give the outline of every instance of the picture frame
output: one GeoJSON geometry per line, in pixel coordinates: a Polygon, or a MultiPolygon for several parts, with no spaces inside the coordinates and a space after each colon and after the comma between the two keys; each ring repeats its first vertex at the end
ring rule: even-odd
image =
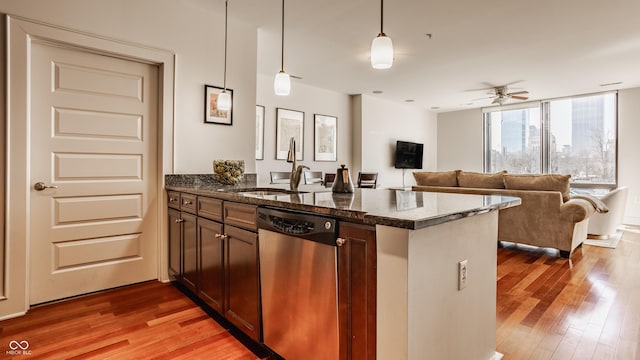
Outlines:
{"type": "Polygon", "coordinates": [[[256,145],[255,152],[256,150],[255,159],[258,160],[264,160],[264,127],[265,107],[261,105],[256,105],[256,145]]]}
{"type": "Polygon", "coordinates": [[[224,89],[220,87],[209,85],[205,85],[204,119],[204,123],[228,125],[232,125],[233,119],[233,90],[228,88],[225,90],[230,94],[231,98],[232,106],[231,110],[225,111],[221,111],[217,109],[217,97],[224,89]]]}
{"type": "Polygon", "coordinates": [[[300,111],[281,108],[276,108],[276,160],[286,160],[289,148],[290,138],[293,137],[296,143],[296,160],[303,160],[304,138],[304,112],[300,111]]]}
{"type": "Polygon", "coordinates": [[[314,114],[314,161],[337,161],[337,117],[319,114],[314,114]]]}

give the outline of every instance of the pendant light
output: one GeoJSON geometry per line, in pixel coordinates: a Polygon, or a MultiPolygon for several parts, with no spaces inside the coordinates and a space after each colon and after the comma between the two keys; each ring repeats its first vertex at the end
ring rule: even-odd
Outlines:
{"type": "Polygon", "coordinates": [[[371,66],[375,69],[387,69],[392,67],[394,55],[392,40],[383,32],[383,0],[381,0],[380,33],[373,39],[371,47],[371,66]]]}
{"type": "Polygon", "coordinates": [[[227,63],[227,39],[228,17],[228,0],[225,0],[225,35],[224,48],[225,46],[224,55],[224,80],[223,91],[218,95],[217,100],[217,108],[222,111],[227,111],[231,110],[232,102],[231,95],[226,91],[227,63]]]}
{"type": "Polygon", "coordinates": [[[290,77],[284,70],[284,18],[285,2],[286,1],[282,0],[282,17],[281,40],[281,67],[280,71],[276,74],[274,82],[274,90],[276,95],[284,96],[288,96],[290,93],[291,84],[290,77]]]}

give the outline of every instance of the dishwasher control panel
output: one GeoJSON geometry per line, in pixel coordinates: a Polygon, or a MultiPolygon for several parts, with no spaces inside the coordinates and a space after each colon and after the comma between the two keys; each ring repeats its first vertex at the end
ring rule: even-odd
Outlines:
{"type": "Polygon", "coordinates": [[[332,218],[305,213],[294,212],[268,208],[259,208],[257,215],[258,228],[292,236],[300,237],[329,244],[335,243],[336,235],[336,227],[337,221],[332,218]]]}

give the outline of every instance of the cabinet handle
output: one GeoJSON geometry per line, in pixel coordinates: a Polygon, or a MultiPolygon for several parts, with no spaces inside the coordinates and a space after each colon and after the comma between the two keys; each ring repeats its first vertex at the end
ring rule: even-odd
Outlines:
{"type": "Polygon", "coordinates": [[[181,223],[185,221],[184,219],[176,219],[175,222],[177,223],[181,223]]]}
{"type": "Polygon", "coordinates": [[[336,241],[337,246],[340,247],[344,245],[346,241],[346,239],[341,238],[337,238],[336,241]]]}
{"type": "Polygon", "coordinates": [[[187,200],[186,199],[183,203],[183,205],[191,205],[192,203],[191,201],[187,200]]]}
{"type": "Polygon", "coordinates": [[[223,240],[228,238],[228,235],[224,234],[215,234],[215,237],[223,240]]]}
{"type": "Polygon", "coordinates": [[[178,200],[175,198],[171,198],[170,197],[169,202],[175,202],[178,200]]]}

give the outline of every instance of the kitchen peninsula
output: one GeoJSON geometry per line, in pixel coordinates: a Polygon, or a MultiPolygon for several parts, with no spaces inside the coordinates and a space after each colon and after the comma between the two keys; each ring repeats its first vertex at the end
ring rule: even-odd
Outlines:
{"type": "MultiPolygon", "coordinates": [[[[493,359],[499,357],[495,354],[496,254],[498,210],[520,205],[520,199],[511,197],[432,193],[385,189],[356,189],[353,194],[335,194],[329,189],[300,187],[299,192],[278,189],[256,188],[255,183],[227,186],[176,175],[168,175],[165,179],[168,197],[170,236],[170,273],[190,290],[258,343],[262,342],[259,285],[259,267],[256,259],[251,279],[242,282],[245,289],[253,282],[255,305],[238,304],[238,288],[233,282],[235,275],[211,276],[223,265],[207,267],[205,257],[211,255],[221,258],[220,264],[233,265],[235,260],[230,258],[234,248],[230,241],[227,251],[211,250],[212,246],[197,243],[208,234],[220,238],[244,237],[250,253],[257,257],[258,236],[255,215],[258,207],[311,213],[337,219],[338,237],[346,242],[338,248],[339,359],[493,359]],[[184,228],[177,229],[174,224],[193,228],[193,237],[185,241],[184,228]],[[182,239],[177,247],[171,240],[177,236],[182,239]],[[216,284],[212,290],[211,279],[216,284]]],[[[247,258],[242,261],[246,274],[247,258]]]]}

